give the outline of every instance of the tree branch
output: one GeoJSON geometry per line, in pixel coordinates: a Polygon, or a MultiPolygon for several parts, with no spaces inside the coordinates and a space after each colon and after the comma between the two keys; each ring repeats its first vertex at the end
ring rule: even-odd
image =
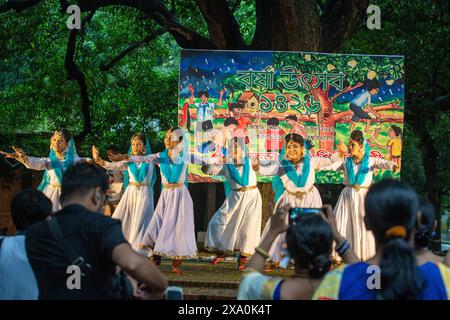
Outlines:
{"type": "Polygon", "coordinates": [[[11,0],[13,1],[7,1],[2,5],[0,5],[0,13],[2,13],[6,12],[10,10],[13,10],[17,12],[21,12],[38,4],[43,1],[41,0],[35,0],[21,1],[17,1],[11,0]]]}
{"type": "Polygon", "coordinates": [[[249,46],[253,49],[260,50],[267,50],[272,49],[272,13],[271,0],[256,0],[256,26],[251,45],[249,46]]]}
{"type": "Polygon", "coordinates": [[[153,40],[158,36],[163,34],[167,31],[164,27],[153,32],[142,40],[132,43],[129,47],[122,51],[108,63],[102,63],[100,67],[100,70],[105,71],[107,71],[113,67],[113,66],[127,55],[134,51],[136,49],[142,46],[146,45],[151,41],[153,40]]]}
{"type": "Polygon", "coordinates": [[[359,83],[354,86],[349,86],[347,87],[342,91],[336,94],[332,97],[331,96],[330,101],[334,102],[339,96],[355,89],[362,86],[363,84],[364,83],[359,83]]]}
{"type": "Polygon", "coordinates": [[[215,45],[220,49],[245,49],[246,46],[239,29],[239,26],[226,0],[196,0],[198,6],[207,23],[210,36],[215,45]]]}
{"type": "MultiPolygon", "coordinates": [[[[78,66],[75,62],[76,41],[78,32],[76,29],[70,31],[67,47],[65,59],[65,68],[67,72],[67,79],[77,81],[80,90],[81,100],[81,109],[84,121],[83,126],[83,131],[76,136],[76,140],[81,141],[92,131],[91,116],[90,111],[90,107],[92,103],[90,99],[89,100],[89,95],[85,76],[78,66]]],[[[88,16],[83,19],[82,28],[84,28],[85,24],[91,20],[95,12],[96,11],[92,11],[88,16]]]]}
{"type": "Polygon", "coordinates": [[[168,32],[173,36],[179,46],[183,48],[191,48],[214,49],[216,47],[209,38],[204,37],[180,24],[173,15],[172,12],[167,9],[163,1],[155,0],[78,0],[77,3],[82,12],[86,12],[109,6],[118,5],[134,8],[144,13],[144,17],[152,19],[161,26],[167,28],[168,32]]]}
{"type": "MultiPolygon", "coordinates": [[[[395,103],[391,103],[391,104],[379,106],[372,107],[373,110],[376,111],[382,111],[396,109],[400,109],[402,108],[395,103]]],[[[333,119],[336,121],[338,121],[345,117],[352,115],[353,112],[351,111],[344,111],[337,113],[333,114],[333,119]]],[[[382,117],[382,119],[386,119],[384,118],[382,117]]],[[[388,119],[392,119],[394,118],[390,118],[388,119]]]]}
{"type": "Polygon", "coordinates": [[[325,7],[321,20],[321,30],[320,49],[326,52],[334,52],[338,51],[357,29],[366,13],[368,5],[368,0],[330,0],[325,7]]]}

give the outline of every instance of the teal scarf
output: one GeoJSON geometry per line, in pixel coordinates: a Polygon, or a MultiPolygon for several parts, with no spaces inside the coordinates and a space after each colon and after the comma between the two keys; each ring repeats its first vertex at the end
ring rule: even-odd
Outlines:
{"type": "Polygon", "coordinates": [[[234,164],[226,164],[226,166],[230,175],[231,179],[241,186],[247,186],[249,182],[250,164],[249,159],[247,154],[246,153],[243,168],[242,176],[239,172],[239,171],[234,164]]]}
{"type": "MultiPolygon", "coordinates": [[[[305,155],[303,161],[302,173],[299,175],[296,171],[294,167],[291,162],[284,158],[285,152],[284,145],[279,155],[278,161],[281,163],[288,178],[293,182],[296,187],[300,188],[304,187],[306,183],[309,176],[310,170],[310,158],[309,149],[307,143],[304,143],[305,151],[305,155]]],[[[280,177],[277,174],[272,180],[272,186],[275,194],[274,199],[275,203],[277,202],[280,196],[284,193],[285,189],[284,185],[280,177]]]]}
{"type": "MultiPolygon", "coordinates": [[[[247,186],[249,182],[250,164],[248,156],[247,149],[246,145],[244,143],[244,153],[245,157],[243,167],[243,171],[242,175],[240,174],[238,170],[235,166],[234,164],[224,164],[227,168],[230,175],[230,178],[238,184],[242,186],[247,186]]],[[[224,183],[224,189],[226,197],[228,196],[232,189],[230,184],[229,181],[225,180],[224,183]]],[[[227,156],[229,152],[227,148],[226,152],[227,156]]]]}
{"type": "Polygon", "coordinates": [[[355,175],[353,167],[353,157],[348,157],[345,164],[346,166],[347,175],[349,184],[353,186],[356,185],[362,185],[366,176],[369,171],[370,149],[370,148],[366,140],[364,140],[364,147],[365,153],[359,169],[355,177],[355,175]]]}
{"type": "Polygon", "coordinates": [[[168,183],[174,184],[178,182],[183,172],[184,167],[183,154],[182,154],[176,159],[172,162],[169,157],[168,154],[169,149],[167,149],[160,153],[160,166],[162,175],[164,176],[168,183]]]}
{"type": "MultiPolygon", "coordinates": [[[[145,180],[150,166],[148,163],[142,163],[139,169],[136,163],[132,162],[128,162],[128,170],[123,171],[124,177],[123,187],[125,191],[129,184],[129,171],[130,171],[137,183],[141,183],[145,180]]],[[[156,168],[153,168],[152,178],[150,187],[151,186],[152,190],[154,189],[154,185],[156,181],[156,168]]],[[[151,147],[149,143],[148,139],[146,139],[146,145],[145,147],[146,151],[144,155],[148,155],[151,154],[151,147]]],[[[131,154],[131,145],[130,147],[128,153],[131,154]]]]}
{"type": "MultiPolygon", "coordinates": [[[[65,159],[62,165],[56,154],[51,146],[51,148],[49,156],[51,167],[55,174],[60,184],[62,184],[62,178],[64,173],[68,168],[74,164],[74,159],[76,154],[75,145],[72,137],[69,141],[69,146],[66,152],[65,159]]],[[[42,180],[37,189],[42,192],[50,183],[50,176],[47,169],[45,171],[42,180]]]]}

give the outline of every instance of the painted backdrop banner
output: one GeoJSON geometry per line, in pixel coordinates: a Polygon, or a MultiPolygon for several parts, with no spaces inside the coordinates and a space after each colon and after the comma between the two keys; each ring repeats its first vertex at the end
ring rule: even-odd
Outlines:
{"type": "MultiPolygon", "coordinates": [[[[234,135],[245,140],[250,155],[265,160],[277,160],[285,135],[292,132],[302,135],[309,145],[311,155],[322,157],[330,156],[337,151],[337,145],[341,142],[347,144],[350,132],[356,128],[362,131],[371,148],[371,156],[388,159],[401,165],[401,158],[404,104],[404,58],[399,56],[335,54],[304,52],[181,50],[178,113],[179,126],[188,130],[191,136],[190,152],[210,158],[223,158],[227,151],[227,142],[234,135]]],[[[199,164],[189,166],[189,182],[206,182],[223,181],[223,177],[203,175],[199,164]]],[[[315,183],[342,183],[342,173],[328,171],[317,171],[315,183]]],[[[387,170],[375,172],[375,180],[400,175],[387,170]]],[[[258,181],[271,181],[271,177],[258,176],[258,181]]]]}

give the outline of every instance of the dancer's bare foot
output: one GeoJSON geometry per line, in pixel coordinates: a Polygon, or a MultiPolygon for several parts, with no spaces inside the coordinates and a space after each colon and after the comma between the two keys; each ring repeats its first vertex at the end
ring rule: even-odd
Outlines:
{"type": "Polygon", "coordinates": [[[215,265],[221,262],[225,259],[225,255],[217,255],[215,259],[210,263],[213,265],[215,265]]]}
{"type": "Polygon", "coordinates": [[[240,256],[242,257],[239,257],[238,262],[238,271],[245,271],[247,260],[247,259],[248,258],[240,256]]]}
{"type": "Polygon", "coordinates": [[[182,260],[173,260],[172,263],[172,272],[176,273],[177,275],[181,275],[183,272],[182,267],[181,269],[182,260]]]}

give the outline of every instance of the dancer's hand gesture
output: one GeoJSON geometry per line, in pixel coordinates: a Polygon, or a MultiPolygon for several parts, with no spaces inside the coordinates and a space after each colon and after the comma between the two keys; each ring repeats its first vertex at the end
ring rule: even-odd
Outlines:
{"type": "Polygon", "coordinates": [[[95,162],[97,162],[101,159],[100,157],[100,153],[98,149],[97,149],[95,145],[93,145],[92,148],[92,155],[95,162]]]}
{"type": "Polygon", "coordinates": [[[26,155],[22,148],[17,148],[13,146],[12,145],[12,149],[15,151],[13,153],[9,153],[1,151],[0,150],[0,154],[4,155],[6,158],[10,158],[15,159],[20,161],[24,161],[26,159],[26,155]]]}

